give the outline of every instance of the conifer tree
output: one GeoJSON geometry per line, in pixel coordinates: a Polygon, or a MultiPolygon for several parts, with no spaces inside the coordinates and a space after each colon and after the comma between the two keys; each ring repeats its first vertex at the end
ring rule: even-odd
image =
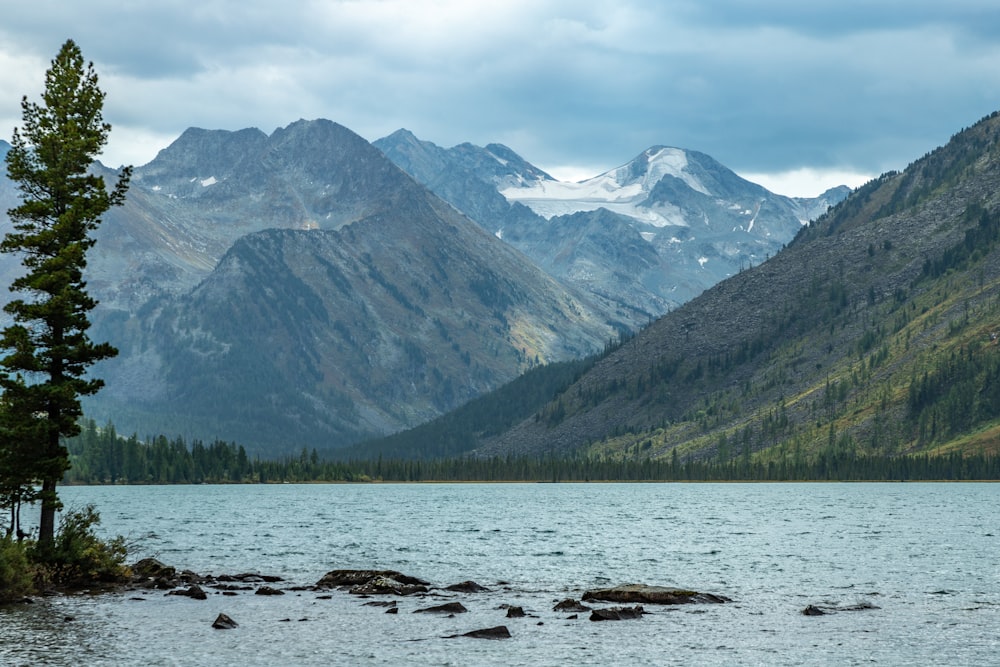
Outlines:
{"type": "Polygon", "coordinates": [[[60,505],[55,487],[69,467],[68,454],[60,438],[79,433],[80,396],[96,393],[104,382],[85,376],[89,365],[118,353],[109,343],[95,343],[88,337],[89,313],[98,303],[88,294],[83,276],[87,252],[95,243],[92,233],[109,207],[123,204],[132,168],[124,167],[110,191],[101,176],[91,172],[92,163],[106,143],[111,126],[102,120],[103,97],[92,62],[85,66],[79,47],[70,39],[62,47],[47,71],[41,105],[22,98],[22,128],[14,130],[10,149],[5,159],[9,177],[19,189],[22,204],[8,211],[13,227],[0,244],[0,251],[20,256],[25,271],[10,284],[11,291],[22,294],[3,308],[14,320],[1,335],[0,384],[4,391],[1,446],[9,448],[5,458],[27,468],[19,471],[19,477],[40,485],[41,516],[38,535],[41,546],[52,544],[55,514],[60,505]]]}

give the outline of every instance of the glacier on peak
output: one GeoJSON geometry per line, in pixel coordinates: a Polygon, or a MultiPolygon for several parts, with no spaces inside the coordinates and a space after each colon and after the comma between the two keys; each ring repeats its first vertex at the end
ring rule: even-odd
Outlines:
{"type": "Polygon", "coordinates": [[[679,210],[668,210],[662,207],[651,208],[642,205],[658,182],[667,176],[675,177],[696,192],[711,196],[709,190],[689,171],[687,153],[682,149],[660,146],[649,149],[630,162],[591,178],[577,182],[538,179],[529,181],[522,180],[499,191],[508,201],[521,203],[546,219],[603,208],[627,216],[654,227],[675,226],[687,226],[687,222],[679,210]]]}

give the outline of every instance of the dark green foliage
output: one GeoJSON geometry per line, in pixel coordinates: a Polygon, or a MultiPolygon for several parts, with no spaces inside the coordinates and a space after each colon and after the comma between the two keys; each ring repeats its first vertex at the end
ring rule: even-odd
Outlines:
{"type": "Polygon", "coordinates": [[[189,446],[182,438],[169,439],[162,435],[144,442],[134,435],[127,438],[120,437],[112,423],[100,430],[91,419],[85,423],[80,434],[66,441],[73,465],[66,478],[67,482],[92,484],[115,483],[184,483],[256,481],[253,467],[243,447],[220,441],[205,444],[198,439],[189,446]]]}
{"type": "Polygon", "coordinates": [[[28,558],[28,544],[14,539],[10,536],[0,537],[0,604],[20,600],[34,592],[33,580],[34,576],[34,569],[28,558]]]}
{"type": "MultiPolygon", "coordinates": [[[[196,443],[189,449],[180,438],[170,441],[163,435],[141,444],[133,437],[126,440],[114,435],[113,427],[99,431],[90,425],[69,445],[76,463],[71,471],[71,480],[100,484],[112,481],[109,477],[79,477],[86,467],[83,461],[105,458],[110,467],[125,471],[114,480],[120,483],[166,483],[237,482],[260,483],[302,482],[541,481],[792,481],[993,480],[1000,479],[1000,456],[985,454],[966,456],[956,453],[939,456],[875,456],[857,455],[848,437],[839,437],[831,430],[832,441],[826,450],[811,458],[793,454],[778,460],[756,461],[749,456],[749,441],[743,436],[726,440],[725,450],[715,460],[682,459],[675,449],[669,458],[642,458],[649,446],[639,445],[640,457],[630,459],[586,456],[496,457],[483,458],[454,456],[433,459],[383,458],[324,460],[316,452],[303,449],[298,456],[268,461],[246,460],[241,446],[217,442],[208,448],[196,443]],[[130,458],[143,462],[137,469],[126,463],[130,458]],[[110,439],[118,439],[120,447],[111,446],[110,439]]],[[[774,429],[781,429],[784,417],[780,410],[770,417],[774,429]]]]}
{"type": "Polygon", "coordinates": [[[15,540],[9,536],[0,538],[0,603],[15,601],[51,589],[70,590],[102,584],[115,584],[125,582],[131,573],[125,563],[127,550],[124,538],[120,536],[105,541],[96,535],[95,528],[100,522],[100,516],[92,504],[81,509],[68,511],[62,516],[59,527],[52,541],[46,543],[29,540],[15,540]]]}
{"type": "Polygon", "coordinates": [[[908,395],[908,405],[911,423],[916,429],[918,442],[922,444],[942,442],[994,420],[1000,418],[1000,353],[995,345],[978,345],[965,347],[935,363],[933,367],[911,382],[908,395]]]}
{"type": "Polygon", "coordinates": [[[54,515],[59,506],[55,487],[70,463],[60,437],[76,434],[81,413],[79,396],[94,394],[103,384],[100,379],[85,376],[88,366],[117,353],[108,343],[93,343],[86,333],[90,325],[88,315],[97,303],[87,292],[83,276],[87,251],[94,245],[92,234],[105,210],[123,203],[130,173],[126,167],[114,188],[107,190],[103,178],[87,171],[106,142],[111,127],[102,120],[104,93],[100,91],[92,64],[86,67],[79,48],[70,40],[65,43],[47,71],[42,105],[22,99],[23,129],[14,131],[11,148],[5,157],[8,175],[21,192],[22,204],[8,211],[14,229],[0,242],[0,251],[19,255],[25,270],[9,287],[27,296],[11,300],[4,309],[13,319],[0,338],[5,354],[1,360],[4,372],[0,379],[4,394],[3,408],[10,414],[2,420],[6,433],[0,445],[18,450],[12,458],[28,468],[20,470],[22,478],[40,482],[42,507],[39,540],[50,544],[54,533],[54,515]]]}
{"type": "Polygon", "coordinates": [[[127,551],[124,539],[120,536],[106,541],[99,538],[94,531],[101,519],[94,505],[89,504],[80,509],[66,511],[61,518],[59,529],[51,546],[40,543],[36,546],[35,561],[40,567],[40,575],[46,584],[69,589],[101,583],[120,583],[127,579],[129,571],[125,564],[127,551]]]}
{"type": "Polygon", "coordinates": [[[967,222],[974,222],[975,225],[965,230],[964,240],[948,249],[936,260],[927,259],[922,266],[921,279],[940,277],[950,270],[957,271],[966,269],[991,251],[1000,240],[1000,211],[990,212],[980,206],[971,206],[966,209],[965,218],[967,222]]]}

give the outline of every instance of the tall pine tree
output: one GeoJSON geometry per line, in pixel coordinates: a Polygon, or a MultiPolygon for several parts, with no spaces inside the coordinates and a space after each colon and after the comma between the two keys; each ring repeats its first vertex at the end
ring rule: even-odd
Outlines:
{"type": "Polygon", "coordinates": [[[118,353],[109,343],[95,343],[88,338],[89,314],[97,302],[88,294],[83,276],[87,252],[95,242],[91,235],[108,209],[123,203],[132,168],[123,168],[114,187],[108,190],[102,177],[91,172],[92,163],[106,143],[111,128],[101,117],[104,99],[92,62],[86,65],[79,47],[70,39],[62,47],[47,72],[41,105],[22,98],[23,129],[15,129],[6,161],[8,177],[17,185],[23,203],[8,211],[14,228],[0,244],[0,251],[20,256],[25,272],[11,283],[10,290],[22,294],[3,308],[14,320],[0,335],[3,399],[1,407],[7,411],[0,419],[0,447],[8,447],[6,459],[26,468],[14,477],[40,485],[41,517],[39,527],[39,544],[51,544],[54,534],[55,513],[60,507],[56,486],[69,466],[69,458],[60,438],[78,434],[81,411],[79,396],[96,393],[104,383],[99,379],[85,377],[88,366],[118,353]]]}

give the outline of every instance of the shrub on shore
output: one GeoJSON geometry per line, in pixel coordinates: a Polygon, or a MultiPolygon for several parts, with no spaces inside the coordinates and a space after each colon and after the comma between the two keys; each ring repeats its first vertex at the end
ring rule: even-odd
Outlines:
{"type": "Polygon", "coordinates": [[[127,550],[124,538],[120,536],[106,540],[99,538],[94,531],[101,517],[93,505],[87,505],[82,508],[65,512],[51,546],[47,548],[32,540],[16,541],[9,537],[0,538],[0,603],[16,601],[45,590],[71,590],[98,585],[121,583],[127,581],[131,573],[125,562],[127,550]]]}
{"type": "Polygon", "coordinates": [[[31,543],[19,542],[8,535],[0,538],[0,603],[20,600],[34,592],[34,577],[35,567],[30,561],[28,555],[28,548],[31,543]]]}

